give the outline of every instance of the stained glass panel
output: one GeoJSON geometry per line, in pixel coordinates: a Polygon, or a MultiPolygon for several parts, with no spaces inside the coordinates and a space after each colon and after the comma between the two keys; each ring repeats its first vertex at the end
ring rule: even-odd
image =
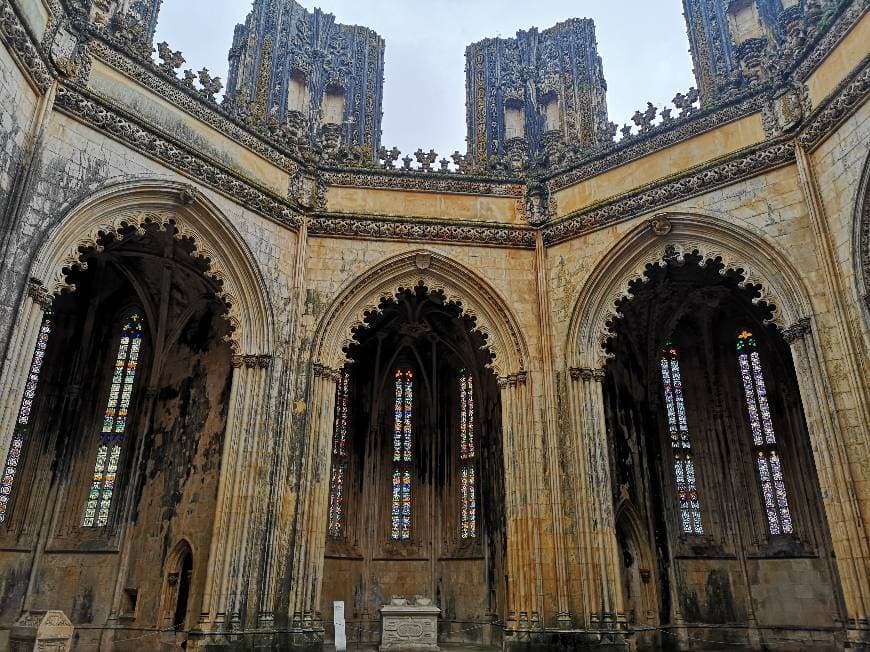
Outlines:
{"type": "Polygon", "coordinates": [[[757,469],[770,535],[790,534],[794,532],[780,460],[776,448],[777,442],[768,402],[760,355],[755,338],[751,332],[744,330],[738,335],[736,348],[754,447],[757,458],[757,469]]]}
{"type": "Polygon", "coordinates": [[[393,470],[391,520],[391,538],[395,540],[410,540],[411,522],[411,480],[412,442],[413,432],[412,428],[413,406],[413,372],[409,369],[398,369],[395,374],[394,426],[393,437],[393,470]]]}
{"type": "Polygon", "coordinates": [[[685,534],[704,534],[694,466],[691,454],[691,443],[688,431],[680,368],[677,347],[668,342],[662,352],[660,362],[667,420],[674,459],[674,470],[677,493],[677,501],[682,529],[685,534]]]}
{"type": "Polygon", "coordinates": [[[104,417],[100,445],[97,451],[91,488],[89,492],[82,521],[82,527],[106,527],[114,492],[119,460],[122,450],[143,335],[143,319],[138,313],[132,313],[121,329],[121,337],[113,371],[106,411],[104,417]]]}
{"type": "Polygon", "coordinates": [[[460,471],[460,538],[465,539],[476,538],[476,490],[475,467],[476,453],[475,430],[475,410],[473,380],[470,372],[463,370],[460,374],[459,382],[460,386],[460,414],[459,457],[462,465],[460,471]]]}
{"type": "Polygon", "coordinates": [[[16,474],[23,449],[27,429],[36,395],[48,340],[53,324],[51,313],[46,313],[41,324],[18,413],[17,421],[6,457],[2,477],[0,481],[0,523],[5,522],[7,512],[16,474]]]}

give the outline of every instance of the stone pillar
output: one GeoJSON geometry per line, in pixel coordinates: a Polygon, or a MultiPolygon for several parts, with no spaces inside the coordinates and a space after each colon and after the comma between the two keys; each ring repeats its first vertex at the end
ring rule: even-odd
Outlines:
{"type": "Polygon", "coordinates": [[[843,436],[844,431],[834,405],[830,382],[812,326],[812,319],[805,317],[786,329],[783,334],[791,349],[825,509],[836,557],[836,563],[842,584],[848,620],[847,627],[852,638],[865,644],[870,640],[870,620],[870,544],[856,493],[856,484],[849,463],[849,456],[843,436]]]}
{"type": "Polygon", "coordinates": [[[264,503],[268,495],[268,482],[271,460],[267,417],[264,407],[268,382],[268,370],[271,355],[234,355],[232,359],[233,372],[216,507],[199,628],[204,632],[220,632],[242,625],[241,607],[245,604],[256,605],[257,601],[245,599],[247,595],[256,595],[264,503]]]}
{"type": "Polygon", "coordinates": [[[22,300],[20,313],[10,339],[7,359],[0,370],[0,453],[4,462],[15,427],[35,348],[44,314],[51,306],[52,298],[40,283],[32,278],[28,285],[27,296],[22,300]]]}
{"type": "Polygon", "coordinates": [[[543,586],[540,570],[541,562],[540,519],[538,514],[539,504],[540,458],[542,451],[535,451],[530,440],[529,420],[532,410],[525,371],[498,378],[501,397],[505,485],[505,520],[507,532],[506,572],[507,576],[506,629],[516,631],[529,630],[536,621],[540,627],[540,616],[543,609],[543,586]]]}
{"type": "Polygon", "coordinates": [[[589,610],[585,615],[587,628],[619,629],[624,621],[624,609],[619,565],[620,559],[616,538],[602,383],[605,373],[603,369],[586,369],[572,368],[570,372],[569,401],[571,427],[570,442],[575,481],[573,488],[577,514],[579,557],[582,561],[580,571],[582,578],[582,603],[589,610]]]}
{"type": "Polygon", "coordinates": [[[308,419],[304,462],[298,494],[299,506],[296,519],[296,540],[292,547],[292,564],[288,615],[291,626],[291,644],[300,645],[322,642],[324,633],[319,609],[326,538],[331,464],[331,447],[336,389],[340,371],[314,363],[307,407],[308,419]]]}

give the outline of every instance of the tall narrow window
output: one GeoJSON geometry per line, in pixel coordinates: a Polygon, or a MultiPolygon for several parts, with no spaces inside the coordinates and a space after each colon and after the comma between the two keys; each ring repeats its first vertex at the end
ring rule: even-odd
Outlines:
{"type": "Polygon", "coordinates": [[[463,370],[460,376],[460,487],[460,538],[465,539],[475,538],[476,534],[476,492],[475,469],[476,456],[475,427],[475,412],[472,377],[470,372],[463,370]]]}
{"type": "Polygon", "coordinates": [[[82,527],[104,527],[107,523],[114,491],[119,459],[124,441],[130,403],[136,375],[137,365],[143,334],[143,321],[141,315],[133,312],[122,326],[120,342],[115,363],[99,446],[97,451],[92,484],[88,496],[82,521],[82,527]]]}
{"type": "Polygon", "coordinates": [[[737,344],[738,360],[743,384],[751,430],[758,474],[767,515],[770,535],[791,534],[793,529],[780,459],[777,452],[777,441],[771,417],[761,365],[761,361],[755,338],[751,332],[745,330],[738,335],[737,344]]]}
{"type": "Polygon", "coordinates": [[[341,369],[336,392],[332,455],[328,524],[328,533],[330,537],[339,538],[344,535],[345,518],[344,499],[344,487],[347,468],[348,410],[349,374],[348,369],[341,369]]]}
{"type": "Polygon", "coordinates": [[[0,523],[5,522],[15,478],[21,456],[41,373],[48,340],[53,324],[51,313],[47,312],[43,317],[18,413],[17,420],[6,458],[2,478],[0,482],[0,523]]]}
{"type": "Polygon", "coordinates": [[[409,369],[398,369],[395,375],[394,431],[393,446],[391,528],[391,539],[396,540],[409,540],[411,532],[411,489],[413,382],[413,372],[409,369]]]}
{"type": "Polygon", "coordinates": [[[674,465],[678,501],[683,533],[697,535],[703,534],[703,528],[690,440],[687,425],[677,348],[672,343],[668,342],[662,352],[660,363],[674,465]]]}

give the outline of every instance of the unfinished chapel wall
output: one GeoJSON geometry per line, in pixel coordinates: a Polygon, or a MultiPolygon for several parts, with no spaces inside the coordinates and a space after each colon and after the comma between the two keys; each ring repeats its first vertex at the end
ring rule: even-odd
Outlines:
{"type": "Polygon", "coordinates": [[[786,649],[870,646],[870,559],[867,425],[870,421],[870,243],[867,77],[868,7],[862,0],[747,1],[683,0],[698,87],[677,94],[670,109],[649,104],[621,128],[607,118],[605,77],[592,20],[578,19],[472,44],[466,52],[468,153],[406,152],[380,145],[384,41],[377,33],[291,0],[258,0],[234,35],[227,92],[209,70],[183,70],[184,55],[152,40],[161,1],[0,0],[0,504],[0,649],[43,609],[62,610],[76,629],[73,649],[320,649],[333,638],[332,600],[344,600],[351,642],[380,643],[379,607],[394,596],[430,598],[440,610],[440,641],[522,649],[693,649],[699,645],[786,649]],[[110,389],[136,376],[116,406],[110,389]]]}

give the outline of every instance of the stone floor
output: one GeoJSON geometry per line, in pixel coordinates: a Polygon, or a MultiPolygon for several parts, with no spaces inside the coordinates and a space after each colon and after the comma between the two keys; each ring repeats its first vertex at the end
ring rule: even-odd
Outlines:
{"type": "MultiPolygon", "coordinates": [[[[443,652],[496,652],[501,649],[497,647],[466,645],[443,644],[438,644],[443,652]]],[[[367,645],[349,644],[346,652],[377,652],[377,646],[367,645]]],[[[323,652],[334,652],[335,648],[331,645],[326,645],[323,652]]]]}

